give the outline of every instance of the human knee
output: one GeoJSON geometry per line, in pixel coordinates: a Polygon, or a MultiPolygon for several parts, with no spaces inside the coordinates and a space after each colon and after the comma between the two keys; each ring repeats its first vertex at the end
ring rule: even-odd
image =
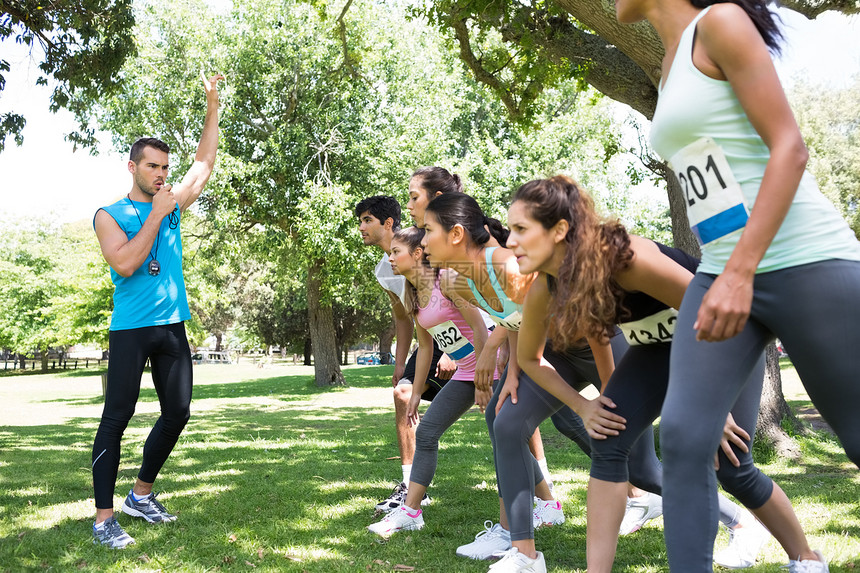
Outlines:
{"type": "Polygon", "coordinates": [[[628,454],[618,441],[613,439],[605,440],[593,440],[591,446],[592,462],[590,476],[598,479],[610,482],[628,482],[628,454]]]}
{"type": "Polygon", "coordinates": [[[745,506],[752,509],[758,508],[765,504],[771,496],[773,491],[773,481],[751,463],[743,464],[739,468],[727,463],[721,463],[717,473],[717,478],[724,489],[736,498],[745,506]]]}
{"type": "Polygon", "coordinates": [[[395,404],[407,404],[411,398],[412,392],[412,386],[409,384],[399,384],[393,388],[393,395],[395,404]]]}
{"type": "Polygon", "coordinates": [[[415,437],[416,449],[427,450],[438,449],[439,437],[440,437],[438,431],[430,425],[423,422],[417,426],[415,433],[415,437]]]}
{"type": "Polygon", "coordinates": [[[684,419],[664,415],[660,424],[660,447],[664,465],[684,463],[697,464],[704,463],[713,464],[713,450],[705,434],[697,429],[697,425],[684,419]]]}
{"type": "Polygon", "coordinates": [[[487,416],[488,424],[492,426],[492,431],[498,443],[513,442],[526,440],[531,436],[532,432],[528,432],[522,417],[513,414],[511,409],[507,408],[503,408],[494,418],[491,423],[489,416],[487,416]]]}

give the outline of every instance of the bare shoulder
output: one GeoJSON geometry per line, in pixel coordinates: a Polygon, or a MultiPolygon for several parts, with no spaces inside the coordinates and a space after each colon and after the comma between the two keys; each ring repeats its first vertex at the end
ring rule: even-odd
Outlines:
{"type": "Polygon", "coordinates": [[[499,278],[500,285],[510,300],[517,304],[523,304],[525,297],[536,277],[537,273],[525,275],[520,273],[516,257],[511,250],[504,248],[498,248],[493,253],[492,260],[494,269],[498,269],[497,272],[501,271],[499,278]]]}
{"type": "Polygon", "coordinates": [[[739,42],[743,43],[751,41],[762,41],[761,37],[752,20],[745,10],[738,5],[730,2],[726,2],[712,5],[711,9],[702,17],[697,26],[697,31],[701,40],[706,46],[731,47],[739,42]]]}

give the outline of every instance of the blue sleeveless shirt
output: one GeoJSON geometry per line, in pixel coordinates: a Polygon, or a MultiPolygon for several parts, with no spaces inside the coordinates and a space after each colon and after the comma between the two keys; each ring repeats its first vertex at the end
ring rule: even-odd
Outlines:
{"type": "MultiPolygon", "coordinates": [[[[114,308],[110,325],[111,331],[172,324],[188,320],[190,315],[182,269],[182,246],[180,225],[170,229],[169,216],[162,220],[158,234],[143,264],[129,277],[122,277],[111,267],[111,277],[115,287],[113,298],[114,308]],[[148,266],[153,257],[160,263],[160,273],[156,276],[150,276],[148,266]]],[[[152,202],[132,202],[127,196],[119,201],[102,209],[112,217],[130,240],[137,235],[152,210],[152,202]]]]}

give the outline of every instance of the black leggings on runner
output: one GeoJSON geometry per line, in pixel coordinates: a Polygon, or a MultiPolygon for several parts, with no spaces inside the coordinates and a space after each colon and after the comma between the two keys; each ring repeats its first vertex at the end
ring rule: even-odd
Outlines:
{"type": "Polygon", "coordinates": [[[146,440],[143,451],[143,461],[137,478],[144,482],[152,483],[170,454],[190,416],[190,405],[192,390],[192,366],[190,350],[185,333],[184,323],[109,332],[110,357],[108,367],[105,405],[94,443],[92,457],[92,468],[96,507],[100,509],[112,508],[119,463],[121,438],[134,412],[139,395],[141,378],[147,359],[151,362],[153,382],[159,399],[161,414],[146,440]]]}
{"type": "MultiPolygon", "coordinates": [[[[740,405],[756,413],[761,395],[749,391],[750,375],[766,345],[776,336],[782,341],[811,400],[836,433],[849,458],[860,466],[860,416],[856,415],[860,397],[860,351],[860,306],[857,301],[860,290],[860,262],[831,260],[755,275],[751,315],[742,333],[723,342],[697,342],[693,326],[703,297],[716,277],[698,272],[688,287],[680,310],[671,353],[670,380],[662,413],[661,444],[665,469],[664,488],[664,523],[670,570],[686,573],[710,572],[713,541],[716,534],[716,477],[713,471],[713,454],[719,444],[726,415],[740,405]]],[[[759,507],[734,485],[724,483],[724,488],[752,509],[759,507]]]]}
{"type": "MultiPolygon", "coordinates": [[[[541,388],[525,374],[521,372],[517,391],[518,401],[516,405],[507,400],[496,417],[495,409],[503,383],[498,385],[486,411],[486,418],[493,446],[499,492],[504,501],[512,540],[534,539],[532,512],[535,485],[543,479],[538,465],[528,448],[528,440],[540,423],[563,406],[562,402],[541,388]]],[[[559,353],[547,348],[543,355],[556,369],[565,381],[578,391],[591,384],[599,387],[600,382],[591,350],[586,347],[559,353]]],[[[631,483],[648,491],[653,491],[660,483],[660,464],[654,452],[653,434],[645,433],[634,449],[637,454],[630,459],[631,483]]],[[[615,336],[611,341],[616,362],[628,347],[622,336],[615,336]]],[[[585,453],[590,454],[590,448],[585,448],[585,453]]]]}

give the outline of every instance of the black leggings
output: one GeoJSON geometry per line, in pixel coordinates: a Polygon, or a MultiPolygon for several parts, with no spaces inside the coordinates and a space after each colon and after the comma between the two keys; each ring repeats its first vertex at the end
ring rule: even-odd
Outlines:
{"type": "Polygon", "coordinates": [[[143,451],[143,462],[137,477],[143,482],[152,483],[170,454],[190,416],[190,405],[192,390],[192,363],[184,325],[181,323],[110,332],[109,343],[110,353],[105,404],[100,424],[94,442],[92,457],[92,468],[96,507],[100,509],[112,508],[119,463],[121,438],[134,412],[139,395],[141,378],[147,359],[151,361],[153,382],[159,399],[161,414],[145,443],[143,451]]]}

